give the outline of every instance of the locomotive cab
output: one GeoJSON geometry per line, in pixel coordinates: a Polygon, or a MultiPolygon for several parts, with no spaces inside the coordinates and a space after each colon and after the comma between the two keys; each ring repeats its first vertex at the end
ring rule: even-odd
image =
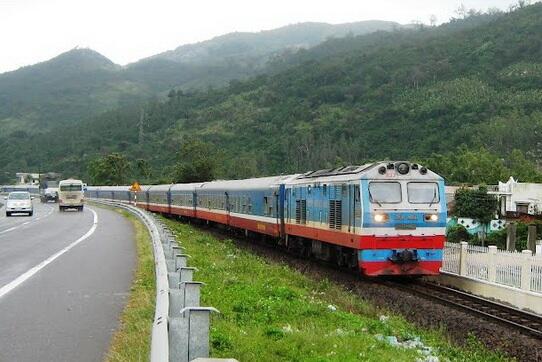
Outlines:
{"type": "Polygon", "coordinates": [[[361,188],[363,204],[361,236],[361,243],[359,253],[359,266],[363,274],[375,276],[380,275],[438,275],[442,260],[442,254],[445,238],[446,210],[443,179],[423,166],[402,161],[377,164],[361,181],[361,188]]]}

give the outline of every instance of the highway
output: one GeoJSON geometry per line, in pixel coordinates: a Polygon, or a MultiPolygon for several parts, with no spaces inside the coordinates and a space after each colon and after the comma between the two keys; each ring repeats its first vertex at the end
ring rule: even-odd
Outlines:
{"type": "Polygon", "coordinates": [[[112,334],[118,325],[118,319],[127,299],[131,284],[136,260],[133,229],[129,221],[113,211],[91,206],[85,208],[84,212],[59,212],[56,204],[41,204],[38,200],[34,200],[35,211],[32,217],[24,216],[6,217],[4,208],[0,208],[0,361],[102,361],[109,346],[112,334]]]}

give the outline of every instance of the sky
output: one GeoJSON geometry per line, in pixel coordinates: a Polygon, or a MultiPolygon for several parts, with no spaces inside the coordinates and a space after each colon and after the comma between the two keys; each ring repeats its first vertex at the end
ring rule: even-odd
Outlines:
{"type": "Polygon", "coordinates": [[[193,43],[234,31],[247,31],[254,32],[306,21],[326,22],[333,24],[375,19],[395,21],[403,24],[418,21],[429,23],[430,15],[436,15],[438,23],[447,22],[461,4],[468,8],[483,10],[493,7],[505,9],[515,0],[308,0],[86,0],[0,0],[0,73],[49,59],[76,46],[94,49],[118,64],[123,65],[189,43],[193,43]]]}

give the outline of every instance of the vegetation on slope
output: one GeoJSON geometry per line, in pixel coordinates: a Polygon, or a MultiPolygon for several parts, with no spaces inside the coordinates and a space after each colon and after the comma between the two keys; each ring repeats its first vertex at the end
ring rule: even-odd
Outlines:
{"type": "Polygon", "coordinates": [[[478,14],[437,27],[332,39],[319,46],[277,61],[270,72],[245,81],[231,81],[228,87],[195,92],[171,91],[166,101],[146,104],[143,118],[139,107],[129,107],[106,113],[77,127],[65,127],[54,132],[65,136],[60,140],[50,135],[32,139],[37,151],[21,150],[17,139],[0,143],[8,152],[0,157],[0,163],[14,167],[39,165],[85,175],[87,162],[101,155],[119,151],[133,160],[144,158],[152,168],[152,180],[174,180],[176,162],[186,156],[178,152],[186,139],[197,138],[215,147],[219,177],[238,177],[303,171],[349,163],[357,164],[374,159],[414,159],[424,161],[452,182],[492,183],[518,175],[524,181],[541,179],[538,169],[542,154],[540,135],[542,131],[542,62],[542,4],[536,4],[508,13],[478,14]]]}
{"type": "Polygon", "coordinates": [[[377,21],[363,21],[357,23],[333,25],[321,23],[303,23],[258,33],[232,33],[200,43],[187,45],[137,62],[124,67],[118,66],[102,55],[90,49],[74,49],[45,62],[0,75],[0,114],[1,136],[19,130],[32,133],[41,133],[55,125],[73,124],[119,106],[141,103],[152,96],[159,96],[173,88],[202,88],[227,84],[227,80],[245,78],[263,70],[270,58],[293,49],[314,46],[333,36],[339,37],[349,34],[359,35],[381,30],[391,30],[401,26],[393,22],[377,21]]]}

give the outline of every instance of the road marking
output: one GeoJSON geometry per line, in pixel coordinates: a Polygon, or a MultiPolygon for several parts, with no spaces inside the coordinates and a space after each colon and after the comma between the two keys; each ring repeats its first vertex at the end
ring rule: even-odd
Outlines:
{"type": "Polygon", "coordinates": [[[9,232],[14,230],[18,228],[20,226],[14,226],[16,227],[12,227],[5,230],[1,232],[0,233],[1,234],[9,232]]]}
{"type": "Polygon", "coordinates": [[[98,221],[98,216],[96,212],[92,209],[88,208],[93,214],[93,224],[91,228],[85,234],[75,241],[63,249],[48,258],[21,275],[11,282],[1,288],[0,289],[0,299],[4,296],[23,283],[49,264],[68,251],[92,235],[95,231],[97,227],[98,221]]]}
{"type": "Polygon", "coordinates": [[[44,215],[34,219],[20,224],[5,230],[1,231],[0,230],[0,235],[17,229],[31,223],[36,222],[43,218],[45,218],[51,215],[54,210],[54,208],[47,206],[48,209],[49,207],[49,211],[48,213],[44,215]]]}

